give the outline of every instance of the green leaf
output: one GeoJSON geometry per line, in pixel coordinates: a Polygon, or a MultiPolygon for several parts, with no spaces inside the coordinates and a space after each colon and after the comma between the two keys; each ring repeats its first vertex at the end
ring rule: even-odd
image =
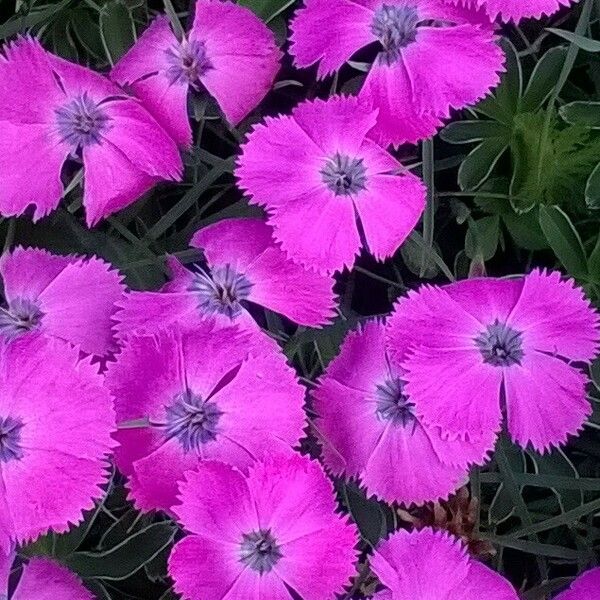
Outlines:
{"type": "Polygon", "coordinates": [[[0,26],[0,39],[5,39],[29,30],[35,27],[43,25],[51,21],[55,15],[56,15],[70,4],[72,0],[63,0],[55,4],[40,6],[39,9],[30,11],[27,15],[16,15],[0,26]]]}
{"type": "Polygon", "coordinates": [[[342,492],[349,511],[354,521],[358,527],[362,537],[373,546],[381,539],[386,536],[388,528],[385,514],[381,504],[373,497],[368,499],[364,492],[357,487],[355,483],[342,483],[343,488],[342,492]]]}
{"type": "Polygon", "coordinates": [[[107,57],[112,66],[115,64],[135,42],[135,27],[130,10],[125,5],[121,0],[111,0],[104,5],[100,14],[100,33],[107,57]]]}
{"type": "Polygon", "coordinates": [[[83,578],[98,578],[108,580],[122,580],[128,578],[151,561],[165,548],[173,541],[176,529],[171,523],[162,522],[153,524],[146,528],[134,534],[117,546],[105,552],[79,552],[71,555],[65,559],[68,566],[83,578]]]}
{"type": "Polygon", "coordinates": [[[563,47],[556,47],[548,50],[536,64],[532,73],[525,91],[521,100],[520,109],[523,112],[533,112],[540,108],[551,93],[555,85],[565,61],[567,53],[567,49],[563,47]]]}
{"type": "Polygon", "coordinates": [[[600,102],[582,101],[576,101],[560,107],[559,112],[563,119],[569,123],[592,129],[600,129],[600,102]]]}
{"type": "Polygon", "coordinates": [[[496,121],[488,120],[467,120],[463,121],[457,121],[449,124],[444,129],[440,131],[440,137],[445,141],[454,144],[463,144],[480,141],[490,138],[509,138],[510,132],[505,125],[496,121]]]}
{"type": "Polygon", "coordinates": [[[473,190],[478,188],[490,175],[494,167],[508,146],[507,141],[503,138],[495,138],[491,139],[487,139],[470,152],[461,165],[458,174],[458,181],[462,190],[473,190]]]}
{"type": "Polygon", "coordinates": [[[587,276],[587,260],[581,238],[566,213],[557,206],[541,206],[539,215],[540,225],[550,246],[569,274],[579,278],[587,276]]]}
{"type": "Polygon", "coordinates": [[[592,172],[587,182],[585,192],[585,199],[587,207],[591,209],[600,209],[600,162],[592,172]]]}
{"type": "Polygon", "coordinates": [[[592,280],[600,285],[600,234],[598,240],[594,248],[589,257],[588,264],[588,268],[589,274],[592,280]]]}
{"type": "Polygon", "coordinates": [[[499,215],[495,215],[478,219],[477,221],[471,219],[465,240],[465,251],[468,257],[472,260],[479,258],[485,261],[491,260],[496,252],[498,244],[500,231],[499,227],[500,219],[499,215]]]}
{"type": "Polygon", "coordinates": [[[248,7],[266,22],[270,22],[275,17],[294,4],[295,0],[238,0],[238,4],[248,7]]]}
{"type": "Polygon", "coordinates": [[[555,34],[575,45],[582,50],[594,53],[596,52],[600,52],[600,42],[572,32],[555,28],[547,28],[546,30],[555,34]]]}
{"type": "Polygon", "coordinates": [[[539,219],[539,210],[535,208],[528,212],[518,214],[511,210],[502,214],[503,221],[509,233],[517,245],[523,249],[533,251],[548,249],[548,242],[540,226],[539,219]]]}

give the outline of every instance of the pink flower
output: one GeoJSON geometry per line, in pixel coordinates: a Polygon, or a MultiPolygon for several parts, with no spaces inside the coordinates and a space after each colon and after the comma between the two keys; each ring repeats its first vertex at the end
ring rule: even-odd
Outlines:
{"type": "Polygon", "coordinates": [[[64,567],[45,559],[36,558],[30,560],[28,564],[24,567],[22,575],[16,589],[11,597],[11,600],[66,600],[94,600],[94,596],[83,585],[77,576],[64,567]]]}
{"type": "Polygon", "coordinates": [[[169,572],[175,582],[174,590],[188,600],[292,600],[289,587],[305,600],[332,600],[355,572],[357,533],[356,527],[337,514],[332,485],[316,462],[292,453],[269,458],[252,466],[247,476],[228,466],[213,462],[202,463],[197,470],[186,473],[186,480],[181,485],[181,505],[174,509],[183,526],[191,534],[175,545],[169,561],[169,572]]]}
{"type": "Polygon", "coordinates": [[[529,445],[541,452],[564,443],[569,435],[578,432],[592,409],[586,397],[587,376],[572,363],[590,362],[597,354],[600,338],[598,315],[572,280],[562,282],[560,273],[535,272],[516,279],[472,279],[443,287],[425,286],[399,301],[389,322],[388,346],[393,359],[404,352],[404,340],[408,340],[413,350],[403,362],[405,389],[418,414],[426,423],[440,427],[448,435],[464,438],[500,430],[505,405],[508,431],[513,440],[524,448],[529,445]]]}
{"type": "Polygon", "coordinates": [[[425,187],[419,179],[405,170],[399,162],[369,138],[376,123],[377,112],[354,98],[339,96],[325,101],[319,100],[304,102],[296,107],[291,115],[265,119],[264,123],[256,126],[243,146],[236,174],[241,188],[250,196],[250,202],[266,207],[275,239],[292,260],[319,272],[328,273],[352,266],[356,256],[364,245],[379,260],[390,257],[408,236],[420,218],[425,204],[425,187]]]}
{"type": "Polygon", "coordinates": [[[174,259],[170,262],[174,279],[159,292],[133,292],[128,294],[117,316],[119,334],[124,337],[131,333],[152,331],[171,322],[194,321],[204,318],[214,318],[225,326],[234,324],[256,331],[260,330],[247,309],[252,305],[259,305],[279,313],[304,326],[317,327],[328,323],[334,316],[335,297],[333,291],[334,279],[308,270],[292,262],[272,240],[272,229],[260,219],[226,219],[200,230],[192,237],[191,246],[203,249],[208,269],[197,267],[190,272],[174,259]]]}
{"type": "Polygon", "coordinates": [[[0,467],[2,478],[0,493],[0,551],[9,555],[14,545],[31,541],[50,530],[61,533],[82,520],[82,511],[93,509],[95,501],[104,495],[101,485],[107,481],[108,462],[107,457],[114,445],[111,435],[114,428],[114,416],[111,397],[95,367],[87,360],[80,360],[78,351],[63,342],[39,336],[30,336],[0,349],[0,467]]]}
{"type": "Polygon", "coordinates": [[[298,10],[292,23],[291,52],[298,67],[306,67],[319,62],[318,77],[322,78],[337,71],[361,49],[375,43],[379,51],[358,96],[371,102],[378,111],[376,124],[370,134],[380,145],[411,143],[433,135],[444,119],[449,117],[451,109],[459,109],[475,103],[499,83],[499,73],[503,68],[503,53],[497,45],[492,28],[474,11],[445,4],[440,0],[305,0],[304,7],[298,10]]]}
{"type": "Polygon", "coordinates": [[[273,33],[257,16],[248,9],[228,1],[214,0],[196,0],[194,25],[188,35],[181,41],[177,39],[166,16],[156,18],[134,46],[114,67],[111,77],[121,85],[129,85],[147,108],[179,144],[189,147],[193,140],[187,112],[187,97],[190,88],[196,91],[206,90],[217,102],[229,122],[236,125],[258,105],[270,90],[280,66],[281,53],[276,45],[273,33]]]}
{"type": "Polygon", "coordinates": [[[569,589],[557,596],[555,600],[597,600],[600,590],[600,568],[596,568],[588,571],[579,576],[571,585],[569,589]]]}
{"type": "Polygon", "coordinates": [[[524,18],[534,18],[539,19],[544,16],[548,16],[558,11],[562,7],[569,6],[574,0],[461,0],[445,0],[454,4],[464,4],[478,8],[483,8],[491,20],[500,19],[505,22],[511,21],[518,22],[524,18]]]}
{"type": "Polygon", "coordinates": [[[185,471],[194,468],[202,458],[220,460],[240,468],[247,468],[254,459],[277,448],[296,445],[302,435],[305,424],[303,411],[304,393],[292,368],[287,365],[282,354],[255,343],[251,334],[231,328],[216,327],[211,322],[200,322],[192,328],[173,327],[150,336],[133,336],[128,339],[116,363],[109,365],[105,381],[116,400],[117,421],[121,428],[116,436],[121,445],[116,451],[117,465],[129,478],[129,488],[136,505],[143,510],[169,510],[175,503],[178,483],[185,471]]]}
{"type": "Polygon", "coordinates": [[[115,303],[123,298],[125,289],[121,275],[108,264],[96,257],[89,258],[53,255],[42,249],[17,247],[11,252],[0,257],[0,268],[6,304],[0,308],[0,338],[10,341],[26,334],[40,333],[78,346],[83,352],[102,357],[117,348],[112,332],[115,303]]]}
{"type": "Polygon", "coordinates": [[[349,334],[342,346],[339,354],[331,363],[312,395],[314,399],[314,411],[318,415],[315,426],[322,445],[325,467],[337,476],[358,477],[368,492],[388,502],[414,503],[419,504],[447,497],[468,479],[467,464],[485,462],[487,452],[493,449],[495,438],[492,432],[483,439],[474,441],[444,440],[440,428],[424,425],[414,412],[414,406],[403,392],[404,385],[402,368],[391,361],[385,350],[385,329],[383,324],[374,321],[366,324],[363,329],[349,334]]]}
{"type": "Polygon", "coordinates": [[[426,528],[419,531],[408,532],[401,529],[379,545],[371,559],[371,567],[382,583],[389,590],[377,596],[378,599],[411,600],[454,600],[458,598],[462,600],[518,600],[517,594],[508,581],[492,570],[469,557],[462,543],[449,534],[426,528]]]}
{"type": "Polygon", "coordinates": [[[162,179],[178,180],[181,176],[182,164],[176,145],[137,100],[129,98],[117,87],[99,74],[45,52],[36,39],[22,38],[4,46],[4,56],[0,56],[0,149],[0,213],[5,216],[22,215],[32,204],[34,221],[55,210],[64,192],[61,180],[61,170],[68,157],[83,161],[84,177],[84,202],[88,227],[92,226],[102,218],[127,206],[162,179]]]}

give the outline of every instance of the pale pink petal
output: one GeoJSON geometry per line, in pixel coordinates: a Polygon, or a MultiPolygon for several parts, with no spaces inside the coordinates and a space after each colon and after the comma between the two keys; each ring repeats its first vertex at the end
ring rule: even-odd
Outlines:
{"type": "Polygon", "coordinates": [[[521,296],[508,320],[512,327],[524,333],[524,345],[540,351],[559,355],[570,360],[589,362],[597,355],[600,343],[600,316],[585,297],[582,289],[574,284],[573,280],[562,280],[559,272],[543,272],[535,270],[524,278],[521,296]]]}
{"type": "Polygon", "coordinates": [[[270,90],[280,67],[281,52],[277,47],[273,33],[251,10],[228,1],[212,0],[197,0],[195,7],[195,15],[194,24],[190,33],[190,39],[205,42],[207,56],[213,67],[201,75],[200,79],[210,94],[214,97],[230,123],[236,125],[260,103],[270,90]]]}
{"type": "Polygon", "coordinates": [[[595,568],[588,571],[579,576],[571,585],[569,589],[556,597],[556,600],[596,600],[598,592],[600,588],[600,568],[595,568]]]}
{"type": "Polygon", "coordinates": [[[339,0],[335,2],[328,0],[304,0],[304,5],[295,14],[290,26],[292,30],[290,52],[297,67],[305,68],[319,62],[318,77],[322,78],[338,70],[359,50],[377,40],[371,29],[374,14],[373,10],[353,0],[339,0]]]}
{"type": "Polygon", "coordinates": [[[102,219],[130,205],[159,182],[161,178],[149,175],[137,167],[117,148],[110,144],[88,146],[83,150],[84,162],[84,204],[86,212],[86,222],[89,228],[102,219]]]}
{"type": "Polygon", "coordinates": [[[375,125],[377,118],[377,110],[355,97],[339,96],[333,96],[326,100],[317,99],[301,103],[293,110],[292,115],[295,120],[321,150],[321,156],[330,157],[338,153],[352,157],[357,156],[363,158],[362,154],[363,144],[369,132],[375,125]]]}
{"type": "Polygon", "coordinates": [[[470,439],[470,435],[479,440],[489,432],[499,432],[502,417],[499,400],[503,369],[484,363],[478,348],[447,350],[433,347],[416,351],[405,360],[403,366],[406,370],[404,377],[407,383],[404,390],[415,405],[417,413],[427,425],[440,427],[443,432],[451,438],[470,439]]]}
{"type": "Polygon", "coordinates": [[[324,159],[322,151],[291,116],[281,116],[276,118],[266,117],[263,124],[256,125],[241,148],[236,175],[240,189],[249,196],[250,202],[268,208],[282,206],[307,194],[311,195],[324,188],[320,173],[324,159]]]}
{"type": "Polygon", "coordinates": [[[221,543],[240,544],[243,534],[259,528],[259,519],[246,478],[236,469],[222,463],[211,461],[203,461],[195,470],[187,472],[185,478],[180,485],[180,503],[173,510],[186,531],[221,543]]]}
{"type": "Polygon", "coordinates": [[[33,217],[36,221],[56,209],[63,194],[63,186],[61,180],[61,168],[67,157],[69,150],[57,137],[46,124],[16,124],[6,121],[0,121],[0,214],[7,217],[22,215],[29,207],[33,207],[33,217]]]}
{"type": "MultiPolygon", "coordinates": [[[[245,569],[243,564],[236,555],[237,547],[231,544],[194,535],[185,538],[176,544],[171,553],[169,560],[169,573],[175,583],[174,588],[176,592],[186,598],[194,600],[221,600],[225,598],[231,598],[231,591],[245,569]]],[[[244,596],[249,600],[254,596],[244,596]]]]}
{"type": "Polygon", "coordinates": [[[593,409],[586,397],[587,377],[581,372],[557,358],[535,352],[526,352],[520,364],[509,367],[505,372],[505,382],[508,429],[513,440],[524,448],[531,444],[536,451],[544,452],[564,444],[569,436],[578,432],[593,409]]]}
{"type": "Polygon", "coordinates": [[[45,288],[39,295],[40,308],[44,314],[43,325],[46,333],[76,345],[84,352],[101,356],[116,349],[115,341],[112,330],[115,304],[123,298],[125,287],[122,281],[122,276],[107,263],[100,259],[93,257],[67,265],[45,288]]]}
{"type": "Polygon", "coordinates": [[[202,249],[210,268],[230,264],[240,272],[245,273],[249,265],[268,248],[273,245],[272,236],[272,230],[262,219],[224,219],[201,229],[194,234],[190,242],[190,246],[202,249]]]}
{"type": "Polygon", "coordinates": [[[354,201],[365,235],[369,250],[379,261],[391,257],[412,231],[418,222],[425,208],[426,194],[425,186],[420,179],[409,173],[399,175],[375,175],[368,180],[367,190],[359,194],[354,201]]]}
{"type": "Polygon", "coordinates": [[[366,487],[368,495],[372,494],[389,503],[398,502],[406,505],[417,504],[445,499],[468,481],[468,469],[449,466],[441,461],[431,443],[426,430],[416,421],[405,426],[396,426],[389,422],[367,462],[361,475],[361,481],[366,487]]]}
{"type": "Polygon", "coordinates": [[[402,50],[402,59],[410,84],[409,92],[413,101],[413,107],[418,114],[431,114],[441,118],[449,118],[451,109],[459,109],[474,103],[485,96],[500,80],[499,72],[503,71],[504,54],[497,43],[492,30],[466,24],[450,27],[419,27],[416,41],[402,50]]]}
{"type": "Polygon", "coordinates": [[[334,279],[307,269],[291,261],[282,250],[273,245],[260,255],[247,269],[246,275],[252,284],[249,300],[274,311],[282,314],[298,324],[309,327],[317,327],[322,326],[333,320],[336,314],[335,310],[334,279]]]}
{"type": "Polygon", "coordinates": [[[293,261],[323,274],[328,274],[352,267],[361,247],[352,201],[346,197],[337,197],[328,189],[322,187],[317,190],[274,210],[269,217],[269,223],[273,226],[275,239],[280,243],[282,248],[293,261]],[[297,223],[302,223],[303,227],[299,228],[297,223]]]}
{"type": "Polygon", "coordinates": [[[94,600],[92,593],[86,589],[76,575],[60,565],[45,559],[34,558],[25,566],[17,588],[12,596],[12,600],[57,600],[94,600]]]}
{"type": "MultiPolygon", "coordinates": [[[[37,39],[29,37],[19,37],[15,41],[5,44],[2,49],[4,54],[0,54],[0,113],[2,119],[10,122],[15,125],[20,124],[40,124],[49,123],[54,117],[54,109],[64,101],[64,95],[55,81],[48,55],[37,39]]],[[[2,124],[2,130],[6,125],[2,124]]]]}
{"type": "Polygon", "coordinates": [[[375,63],[369,72],[359,95],[362,100],[371,103],[374,108],[378,109],[378,119],[374,128],[370,133],[370,137],[383,146],[387,146],[391,144],[395,146],[406,143],[415,143],[420,140],[432,136],[443,123],[439,116],[428,113],[419,113],[415,107],[415,101],[411,92],[411,81],[405,66],[401,61],[391,65],[375,63]]]}

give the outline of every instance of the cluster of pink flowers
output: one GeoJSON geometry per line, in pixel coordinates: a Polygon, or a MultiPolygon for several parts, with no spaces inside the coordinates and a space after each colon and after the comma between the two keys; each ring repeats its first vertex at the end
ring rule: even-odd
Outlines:
{"type": "MultiPolygon", "coordinates": [[[[292,19],[291,53],[298,68],[318,64],[319,78],[337,71],[359,50],[376,43],[378,51],[358,95],[304,101],[289,113],[259,122],[243,142],[236,170],[239,188],[266,212],[266,218],[226,219],[197,231],[189,243],[204,252],[204,266],[187,267],[170,257],[171,279],[158,291],[129,291],[117,270],[96,257],[57,256],[40,249],[17,247],[0,259],[5,302],[0,309],[0,541],[2,598],[16,549],[49,531],[65,532],[104,495],[112,456],[126,478],[131,500],[140,511],[164,511],[187,532],[170,553],[169,568],[175,590],[187,600],[276,600],[333,598],[356,575],[358,529],[338,508],[331,477],[357,480],[369,496],[406,506],[447,498],[466,482],[470,467],[487,462],[503,427],[516,444],[544,453],[578,433],[591,413],[583,367],[599,354],[600,320],[581,289],[555,272],[536,271],[514,278],[477,278],[441,286],[424,286],[400,299],[388,319],[366,322],[349,334],[310,394],[311,421],[305,412],[306,391],[276,342],[260,328],[253,305],[263,306],[304,327],[322,327],[336,317],[335,272],[351,268],[362,250],[381,260],[392,256],[418,223],[425,206],[426,186],[394,157],[389,147],[431,136],[453,110],[473,104],[497,85],[504,62],[491,19],[536,16],[559,9],[558,0],[307,0],[292,19]],[[322,446],[322,465],[296,451],[308,430],[322,446]]],[[[188,94],[209,93],[233,126],[255,109],[273,85],[281,57],[272,33],[251,11],[225,0],[197,0],[192,30],[178,38],[165,15],[157,17],[107,77],[49,54],[35,39],[22,38],[6,46],[0,60],[0,214],[10,216],[31,212],[37,220],[56,208],[64,193],[61,171],[66,160],[82,164],[87,224],[91,225],[131,203],[161,180],[179,180],[183,168],[179,150],[193,143],[187,108],[188,94]]],[[[459,540],[427,528],[419,532],[397,531],[373,550],[369,563],[382,584],[377,600],[477,598],[516,600],[516,591],[502,577],[469,557],[459,540]]],[[[92,596],[75,576],[52,562],[35,558],[25,566],[12,599],[90,600],[92,596]]],[[[559,597],[563,600],[591,598],[600,575],[592,570],[559,597]]]]}

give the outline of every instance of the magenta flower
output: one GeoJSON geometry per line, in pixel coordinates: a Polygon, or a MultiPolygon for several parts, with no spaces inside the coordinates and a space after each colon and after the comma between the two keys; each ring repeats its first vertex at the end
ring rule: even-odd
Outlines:
{"type": "Polygon", "coordinates": [[[560,273],[535,272],[517,279],[472,279],[443,287],[425,286],[399,301],[389,322],[388,346],[393,359],[404,351],[404,340],[408,340],[413,350],[403,362],[405,389],[419,416],[428,424],[438,426],[449,435],[464,438],[500,430],[505,405],[508,432],[514,441],[524,448],[530,445],[542,452],[564,443],[569,435],[578,432],[592,409],[586,397],[587,376],[572,363],[590,362],[597,354],[600,340],[599,318],[573,280],[561,281],[560,273]]]}
{"type": "Polygon", "coordinates": [[[328,273],[352,266],[356,256],[364,245],[379,260],[390,257],[408,236],[420,218],[425,204],[425,187],[419,179],[405,170],[399,162],[369,138],[375,125],[377,112],[355,98],[339,96],[325,101],[319,100],[304,102],[296,107],[291,115],[265,119],[264,124],[256,125],[243,146],[236,173],[241,187],[250,197],[250,202],[266,207],[275,239],[292,260],[319,272],[328,273]]]}
{"type": "Polygon", "coordinates": [[[499,73],[503,68],[503,53],[497,45],[493,30],[475,11],[446,5],[440,0],[304,0],[305,6],[298,10],[292,23],[291,52],[298,67],[306,67],[319,62],[318,77],[322,78],[337,71],[361,49],[375,43],[379,50],[359,95],[378,109],[377,122],[369,135],[383,146],[414,142],[433,135],[452,109],[459,109],[475,103],[499,83],[499,73]]]}
{"type": "Polygon", "coordinates": [[[31,541],[50,530],[61,533],[82,520],[82,511],[93,509],[95,501],[104,495],[101,485],[106,482],[109,464],[107,457],[114,445],[111,435],[114,429],[114,416],[111,397],[103,384],[103,380],[89,360],[80,360],[78,351],[63,342],[39,336],[21,339],[1,349],[0,356],[0,469],[2,479],[0,494],[0,551],[9,555],[14,545],[31,541]]]}
{"type": "Polygon", "coordinates": [[[333,600],[355,572],[357,533],[356,527],[337,514],[332,485],[317,463],[301,456],[286,453],[255,464],[246,476],[235,469],[221,463],[203,462],[197,470],[186,473],[186,480],[181,485],[180,504],[174,511],[189,535],[174,547],[169,562],[169,573],[175,582],[174,589],[187,600],[292,600],[290,588],[305,600],[333,600]]]}
{"type": "Polygon", "coordinates": [[[414,406],[403,392],[404,385],[402,369],[391,361],[385,350],[385,329],[383,324],[374,321],[366,324],[362,330],[350,333],[344,342],[339,354],[331,363],[313,393],[314,411],[318,415],[315,426],[323,448],[323,457],[326,468],[337,476],[358,477],[368,492],[388,502],[414,503],[419,504],[447,497],[468,479],[467,464],[484,462],[487,454],[494,446],[495,437],[492,431],[483,439],[474,441],[444,440],[440,429],[422,424],[414,411],[414,406]]]}
{"type": "Polygon", "coordinates": [[[36,558],[30,560],[28,564],[24,567],[22,575],[16,589],[9,600],[40,600],[94,600],[94,596],[83,585],[77,576],[62,566],[45,559],[36,558]]]}
{"type": "Polygon", "coordinates": [[[495,20],[499,18],[505,22],[511,21],[518,22],[524,18],[532,18],[541,19],[544,15],[548,16],[556,12],[562,7],[570,5],[573,0],[461,0],[445,0],[454,4],[462,4],[467,3],[472,6],[478,8],[483,8],[491,20],[495,20]]]}
{"type": "Polygon", "coordinates": [[[269,91],[280,66],[281,53],[276,45],[273,33],[251,10],[228,1],[214,0],[196,0],[194,24],[189,34],[179,41],[176,37],[166,16],[156,18],[134,46],[114,67],[111,77],[121,85],[129,85],[147,108],[180,145],[191,146],[192,134],[188,117],[187,100],[189,90],[206,91],[215,99],[229,122],[236,125],[260,103],[269,91]]]}
{"type": "Polygon", "coordinates": [[[159,292],[133,292],[129,294],[117,315],[118,330],[122,336],[135,332],[151,331],[170,322],[192,321],[201,318],[214,318],[227,327],[233,323],[255,331],[259,329],[247,309],[252,305],[259,305],[282,314],[301,325],[315,327],[327,324],[335,315],[335,299],[332,278],[308,270],[292,262],[272,240],[272,229],[260,219],[226,219],[198,231],[192,238],[191,246],[203,249],[207,264],[207,270],[197,267],[191,271],[182,267],[174,258],[170,263],[173,273],[173,280],[159,292]]]}
{"type": "Polygon", "coordinates": [[[5,216],[22,215],[32,204],[34,221],[55,210],[64,192],[61,180],[61,170],[68,157],[83,161],[84,177],[84,202],[88,227],[92,226],[102,218],[127,206],[162,179],[178,180],[182,172],[182,163],[176,145],[138,101],[126,96],[123,91],[103,77],[86,68],[65,61],[44,51],[36,39],[22,38],[4,46],[4,56],[0,56],[0,168],[0,213],[5,216]]]}
{"type": "Polygon", "coordinates": [[[0,275],[3,283],[5,303],[0,309],[0,338],[9,341],[30,333],[39,333],[62,340],[79,347],[83,352],[99,356],[104,356],[117,348],[112,332],[115,304],[123,298],[125,289],[121,275],[108,264],[96,257],[88,258],[54,255],[42,249],[17,247],[11,252],[0,257],[0,275]]]}
{"type": "Polygon", "coordinates": [[[255,343],[251,333],[216,326],[209,322],[201,322],[189,329],[174,327],[151,336],[129,337],[116,363],[109,365],[105,381],[116,400],[117,420],[121,427],[116,437],[121,445],[116,451],[117,465],[129,478],[129,488],[136,505],[143,510],[168,510],[175,504],[178,482],[185,471],[194,468],[201,459],[215,459],[246,469],[254,459],[281,446],[293,446],[300,440],[305,425],[303,408],[304,393],[292,368],[287,365],[282,354],[255,343]]]}
{"type": "Polygon", "coordinates": [[[600,592],[600,568],[596,568],[588,571],[579,576],[571,585],[569,589],[557,596],[554,600],[597,600],[600,592]]]}
{"type": "Polygon", "coordinates": [[[389,599],[434,600],[454,600],[458,598],[462,600],[518,600],[517,594],[509,582],[497,573],[480,563],[470,558],[460,540],[444,532],[438,532],[426,528],[420,531],[409,532],[400,530],[381,543],[371,558],[371,567],[387,590],[377,596],[378,600],[389,599]]]}

